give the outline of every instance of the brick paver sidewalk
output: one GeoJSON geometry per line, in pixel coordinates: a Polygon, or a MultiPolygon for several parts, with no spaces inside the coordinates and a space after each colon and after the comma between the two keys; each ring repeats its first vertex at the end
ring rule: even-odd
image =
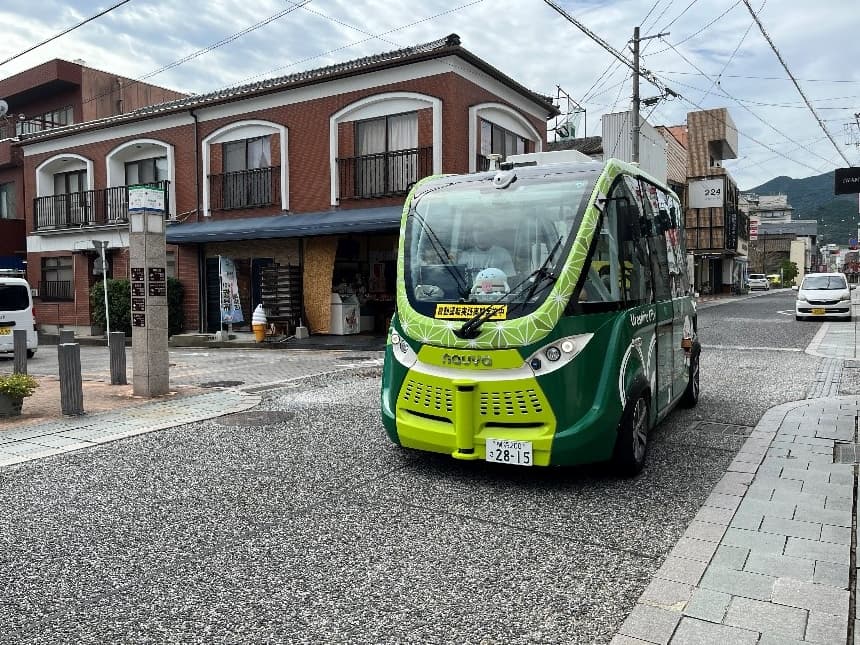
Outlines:
{"type": "Polygon", "coordinates": [[[725,474],[653,579],[611,643],[615,645],[791,645],[797,643],[847,643],[850,598],[852,526],[855,475],[853,463],[834,463],[834,445],[856,442],[856,420],[860,411],[860,397],[835,397],[784,404],[767,411],[725,474]]]}

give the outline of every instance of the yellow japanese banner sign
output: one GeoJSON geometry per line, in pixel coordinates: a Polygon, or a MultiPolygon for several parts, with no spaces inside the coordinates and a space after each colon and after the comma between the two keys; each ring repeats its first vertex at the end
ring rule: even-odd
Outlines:
{"type": "Polygon", "coordinates": [[[507,316],[507,305],[493,305],[461,304],[437,304],[434,316],[437,319],[469,319],[484,311],[488,308],[493,308],[493,313],[486,319],[491,320],[505,320],[507,316]]]}

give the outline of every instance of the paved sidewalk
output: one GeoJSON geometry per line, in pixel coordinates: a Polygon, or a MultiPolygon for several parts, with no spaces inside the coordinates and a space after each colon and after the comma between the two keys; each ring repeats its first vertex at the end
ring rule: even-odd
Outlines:
{"type": "Polygon", "coordinates": [[[262,398],[258,395],[231,389],[221,389],[203,394],[169,399],[161,399],[127,408],[78,417],[67,417],[60,420],[4,431],[0,435],[0,467],[80,449],[136,435],[212,418],[249,409],[257,405],[262,398]]]}
{"type": "Polygon", "coordinates": [[[765,414],[636,604],[610,645],[790,645],[804,643],[860,645],[860,622],[855,621],[854,597],[857,593],[856,504],[860,396],[838,396],[845,359],[857,358],[856,325],[824,323],[806,352],[824,358],[805,400],[779,405],[765,414]]]}
{"type": "Polygon", "coordinates": [[[784,404],[767,411],[682,537],[662,565],[613,640],[611,645],[713,645],[791,645],[795,643],[841,644],[848,642],[849,581],[857,579],[852,574],[852,515],[854,500],[856,451],[850,451],[846,464],[834,462],[834,446],[844,442],[854,446],[860,403],[859,397],[835,397],[784,404]]]}

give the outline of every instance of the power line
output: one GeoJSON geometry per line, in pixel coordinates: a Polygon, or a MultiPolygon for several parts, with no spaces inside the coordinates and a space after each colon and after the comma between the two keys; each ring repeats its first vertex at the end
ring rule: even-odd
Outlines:
{"type": "Polygon", "coordinates": [[[446,15],[483,2],[485,0],[472,0],[456,7],[434,14],[377,34],[373,34],[366,38],[352,42],[316,55],[295,61],[289,64],[280,66],[245,78],[230,85],[220,88],[222,90],[241,85],[255,79],[307,62],[359,45],[374,39],[380,39],[385,36],[433,19],[446,15]]]}
{"type": "Polygon", "coordinates": [[[851,163],[847,158],[829,132],[812,105],[807,98],[801,87],[792,74],[784,60],[756,14],[750,5],[748,0],[742,0],[746,7],[781,64],[809,109],[822,129],[847,165],[851,167],[851,163]]]}
{"type": "Polygon", "coordinates": [[[108,13],[131,1],[129,0],[122,0],[97,14],[86,19],[34,45],[29,48],[0,62],[1,66],[24,55],[86,24],[108,13]]]}
{"type": "MultiPolygon", "coordinates": [[[[712,84],[701,98],[700,101],[704,101],[710,93],[714,86],[720,84],[720,78],[734,58],[742,44],[743,44],[752,28],[752,23],[750,23],[729,58],[725,63],[719,74],[717,74],[716,79],[712,80],[712,84]]],[[[766,4],[767,0],[763,0],[762,4],[759,10],[760,12],[766,4]]]]}
{"type": "MultiPolygon", "coordinates": [[[[545,3],[552,8],[611,54],[619,61],[635,73],[634,64],[603,39],[578,20],[569,14],[553,0],[544,0],[545,3]]],[[[665,90],[664,84],[646,69],[640,68],[638,71],[640,76],[654,85],[663,91],[665,90]]]]}
{"type": "MultiPolygon", "coordinates": [[[[760,122],[787,140],[797,145],[800,145],[790,137],[781,131],[768,121],[762,118],[748,107],[736,99],[723,88],[719,87],[720,93],[725,97],[735,102],[760,122]]],[[[702,70],[685,56],[673,45],[667,43],[673,51],[685,61],[689,65],[695,69],[705,78],[713,82],[709,75],[702,70]]],[[[800,146],[812,155],[832,164],[831,160],[825,158],[812,151],[804,146],[800,146]]]]}
{"type": "MultiPolygon", "coordinates": [[[[207,46],[144,75],[122,86],[123,89],[130,87],[167,70],[181,65],[202,55],[229,43],[298,9],[311,2],[313,0],[305,0],[299,4],[295,4],[291,7],[276,13],[261,21],[232,34],[221,40],[207,46]]],[[[84,99],[81,104],[85,104],[111,94],[111,90],[84,99]]]]}
{"type": "MultiPolygon", "coordinates": [[[[677,45],[676,46],[688,41],[701,33],[716,23],[742,2],[738,0],[721,14],[701,28],[692,34],[674,44],[677,45]]],[[[652,55],[663,53],[669,49],[665,48],[652,53],[652,55]]]]}
{"type": "MultiPolygon", "coordinates": [[[[736,75],[725,74],[723,78],[734,78],[752,80],[774,80],[785,81],[789,80],[784,77],[766,76],[736,75]]],[[[798,79],[799,81],[806,82],[835,83],[840,83],[859,84],[860,80],[848,79],[798,79]]],[[[656,73],[672,75],[698,75],[697,73],[672,70],[651,70],[656,73]]],[[[668,48],[660,51],[668,51],[668,48]]]]}

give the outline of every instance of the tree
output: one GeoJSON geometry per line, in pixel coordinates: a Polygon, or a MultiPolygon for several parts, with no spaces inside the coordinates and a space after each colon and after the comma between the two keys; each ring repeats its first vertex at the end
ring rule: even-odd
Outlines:
{"type": "Polygon", "coordinates": [[[788,285],[793,283],[794,279],[798,274],[798,268],[795,262],[784,260],[781,265],[782,281],[782,286],[788,285]]]}

